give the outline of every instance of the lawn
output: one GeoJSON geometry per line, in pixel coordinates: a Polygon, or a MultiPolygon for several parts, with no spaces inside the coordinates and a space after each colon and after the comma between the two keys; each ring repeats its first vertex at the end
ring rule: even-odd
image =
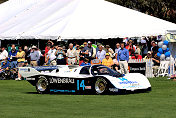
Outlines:
{"type": "Polygon", "coordinates": [[[0,118],[119,118],[174,118],[176,115],[175,108],[176,110],[176,82],[171,80],[167,80],[166,78],[151,78],[150,81],[152,85],[152,91],[148,93],[133,94],[123,95],[52,95],[48,94],[44,95],[37,94],[34,87],[30,85],[27,81],[16,81],[10,80],[4,81],[0,81],[0,118]]]}

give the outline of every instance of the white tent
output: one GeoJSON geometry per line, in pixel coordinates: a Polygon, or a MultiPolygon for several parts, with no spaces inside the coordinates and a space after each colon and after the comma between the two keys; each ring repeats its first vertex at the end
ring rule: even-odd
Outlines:
{"type": "Polygon", "coordinates": [[[0,39],[29,39],[33,38],[38,39],[57,39],[60,35],[62,39],[91,39],[125,37],[135,37],[155,35],[164,35],[166,30],[176,30],[176,24],[165,21],[130,9],[102,0],[10,0],[0,5],[0,39]]]}

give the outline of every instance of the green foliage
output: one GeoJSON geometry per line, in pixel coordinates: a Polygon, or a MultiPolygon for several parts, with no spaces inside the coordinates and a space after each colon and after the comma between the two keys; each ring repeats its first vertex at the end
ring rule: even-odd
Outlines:
{"type": "Polygon", "coordinates": [[[137,10],[139,11],[147,14],[150,15],[163,19],[168,20],[168,21],[176,23],[176,1],[174,0],[108,0],[106,1],[112,2],[116,4],[118,4],[132,9],[137,10]]]}
{"type": "Polygon", "coordinates": [[[169,80],[165,78],[151,78],[150,81],[152,85],[152,91],[148,93],[144,93],[124,95],[58,95],[52,95],[48,94],[44,95],[36,94],[35,87],[31,86],[27,81],[13,81],[15,80],[0,81],[0,114],[1,118],[61,118],[174,118],[176,115],[175,109],[176,103],[176,82],[169,80]]]}

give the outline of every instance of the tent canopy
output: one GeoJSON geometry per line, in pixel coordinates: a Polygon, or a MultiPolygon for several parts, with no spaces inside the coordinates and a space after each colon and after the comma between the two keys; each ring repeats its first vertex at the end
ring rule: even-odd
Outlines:
{"type": "Polygon", "coordinates": [[[176,30],[176,24],[153,17],[121,6],[102,0],[26,0],[10,0],[0,5],[0,39],[33,39],[31,38],[40,39],[57,39],[60,35],[62,39],[97,39],[101,38],[106,39],[106,38],[127,37],[135,37],[155,35],[164,35],[166,30],[176,30]]]}

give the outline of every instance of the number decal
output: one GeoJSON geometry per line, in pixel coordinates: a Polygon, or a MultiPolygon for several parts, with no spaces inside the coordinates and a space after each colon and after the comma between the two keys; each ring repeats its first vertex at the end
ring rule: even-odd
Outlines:
{"type": "Polygon", "coordinates": [[[77,82],[77,90],[78,90],[82,87],[84,91],[85,87],[84,80],[80,81],[82,82],[80,84],[78,79],[77,82]]]}
{"type": "Polygon", "coordinates": [[[129,81],[127,79],[123,78],[118,78],[122,81],[129,81]]]}

